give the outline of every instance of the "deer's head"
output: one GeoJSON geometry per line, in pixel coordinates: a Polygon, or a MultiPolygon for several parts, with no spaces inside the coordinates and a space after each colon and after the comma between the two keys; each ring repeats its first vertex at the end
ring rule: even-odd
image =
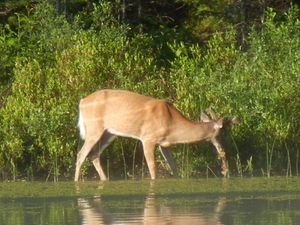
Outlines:
{"type": "Polygon", "coordinates": [[[218,153],[218,158],[223,161],[222,162],[222,174],[227,177],[228,171],[228,163],[225,156],[225,151],[223,145],[223,140],[224,136],[228,131],[232,125],[241,123],[238,117],[235,117],[227,119],[217,116],[217,114],[210,108],[209,108],[206,113],[202,113],[201,116],[201,121],[205,122],[209,122],[212,123],[212,129],[209,139],[216,149],[218,153]]]}

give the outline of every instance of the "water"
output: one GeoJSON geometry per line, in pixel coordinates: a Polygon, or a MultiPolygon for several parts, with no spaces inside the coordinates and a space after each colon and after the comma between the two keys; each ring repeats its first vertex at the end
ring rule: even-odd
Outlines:
{"type": "Polygon", "coordinates": [[[76,184],[72,182],[44,183],[34,182],[0,183],[0,225],[36,225],[44,225],[48,224],[67,225],[134,224],[171,224],[224,225],[247,224],[278,225],[300,224],[300,179],[273,178],[269,179],[261,178],[254,178],[250,179],[230,179],[176,180],[140,181],[114,181],[102,183],[96,182],[87,182],[76,184]]]}

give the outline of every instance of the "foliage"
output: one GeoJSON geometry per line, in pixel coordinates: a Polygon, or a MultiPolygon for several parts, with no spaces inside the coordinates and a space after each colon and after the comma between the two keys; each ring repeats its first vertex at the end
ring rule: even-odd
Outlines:
{"type": "MultiPolygon", "coordinates": [[[[263,174],[269,176],[274,173],[287,175],[298,174],[299,154],[299,116],[300,52],[300,36],[299,7],[293,6],[282,15],[270,8],[264,13],[264,23],[249,27],[249,35],[243,44],[240,40],[241,30],[227,21],[226,32],[214,32],[205,45],[183,39],[195,31],[184,31],[189,27],[175,29],[163,26],[149,34],[138,31],[128,24],[120,22],[120,18],[114,14],[114,4],[107,1],[91,4],[88,9],[70,18],[59,14],[52,5],[43,1],[24,13],[15,13],[15,23],[0,26],[0,97],[0,173],[3,178],[42,177],[46,179],[73,176],[76,154],[81,145],[76,126],[79,99],[98,89],[107,88],[129,89],[144,94],[171,100],[189,118],[197,118],[202,111],[211,106],[221,115],[231,116],[236,115],[241,118],[242,124],[235,127],[224,140],[232,173],[243,175],[263,174]]],[[[107,172],[124,171],[123,177],[144,173],[142,154],[140,144],[126,140],[118,141],[103,153],[103,159],[107,172]]],[[[175,153],[181,177],[202,176],[204,172],[217,174],[218,166],[216,158],[207,143],[197,145],[178,147],[175,153]]],[[[223,4],[218,4],[218,10],[223,9],[223,4]]]]}
{"type": "Polygon", "coordinates": [[[159,94],[159,85],[157,85],[157,75],[153,57],[151,57],[151,49],[147,50],[147,43],[152,39],[146,36],[139,35],[131,39],[127,38],[128,27],[116,24],[106,23],[96,18],[100,16],[103,8],[107,10],[111,5],[102,3],[101,7],[96,4],[92,15],[94,22],[90,29],[84,30],[80,28],[81,18],[77,18],[77,23],[72,25],[66,22],[65,17],[57,16],[55,10],[48,4],[39,5],[34,14],[29,17],[20,14],[19,20],[24,22],[16,37],[26,42],[16,58],[14,69],[14,81],[12,85],[12,93],[6,100],[5,107],[1,109],[2,138],[1,147],[1,166],[3,175],[6,171],[12,171],[10,175],[17,176],[19,172],[26,173],[31,176],[43,174],[54,175],[55,179],[60,175],[68,175],[74,164],[78,143],[78,137],[76,128],[77,106],[80,98],[97,89],[107,87],[116,87],[135,90],[143,90],[149,93],[156,89],[159,94]]]}
{"type": "Polygon", "coordinates": [[[256,164],[262,168],[267,156],[271,150],[275,152],[274,166],[278,172],[290,158],[294,159],[292,168],[297,168],[298,160],[297,149],[300,142],[295,138],[299,133],[299,114],[296,110],[299,106],[299,94],[298,87],[300,83],[299,70],[299,40],[296,36],[300,34],[299,11],[298,7],[292,7],[285,15],[283,20],[277,21],[276,13],[270,8],[266,13],[266,20],[259,33],[254,27],[250,35],[247,52],[243,52],[235,42],[235,32],[217,33],[209,42],[205,51],[201,51],[197,45],[189,47],[181,43],[171,45],[177,57],[172,64],[172,74],[170,82],[173,82],[174,92],[177,97],[178,107],[184,111],[195,112],[212,105],[220,114],[228,115],[237,114],[243,122],[241,126],[237,128],[236,141],[239,147],[233,152],[229,152],[230,158],[239,152],[244,163],[251,157],[256,164]]]}

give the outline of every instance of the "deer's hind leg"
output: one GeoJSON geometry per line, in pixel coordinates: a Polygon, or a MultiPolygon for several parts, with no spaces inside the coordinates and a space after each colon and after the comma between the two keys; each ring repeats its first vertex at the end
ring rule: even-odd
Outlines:
{"type": "Polygon", "coordinates": [[[104,181],[108,179],[107,178],[103,170],[101,165],[100,156],[104,149],[109,146],[112,141],[116,138],[116,136],[106,131],[105,131],[102,136],[98,143],[99,144],[95,146],[93,150],[88,156],[91,160],[100,178],[100,180],[104,181]]]}
{"type": "Polygon", "coordinates": [[[74,181],[78,181],[79,180],[80,172],[81,167],[86,158],[90,153],[92,151],[94,147],[100,139],[103,134],[103,130],[101,131],[96,132],[98,133],[93,133],[93,135],[91,136],[87,136],[83,145],[81,149],[78,153],[77,155],[76,168],[74,181]]]}

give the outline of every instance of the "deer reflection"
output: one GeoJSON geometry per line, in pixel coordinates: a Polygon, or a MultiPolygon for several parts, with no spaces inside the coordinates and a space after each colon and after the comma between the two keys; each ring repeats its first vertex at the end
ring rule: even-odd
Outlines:
{"type": "Polygon", "coordinates": [[[79,198],[78,200],[78,204],[80,209],[80,213],[83,219],[82,224],[85,225],[100,225],[113,224],[112,216],[104,209],[101,206],[101,198],[97,196],[96,195],[93,199],[79,198]]]}
{"type": "Polygon", "coordinates": [[[143,217],[141,224],[152,224],[157,225],[155,224],[164,225],[170,224],[179,225],[213,225],[211,224],[218,225],[222,225],[219,218],[225,204],[225,199],[220,199],[216,206],[214,210],[213,215],[206,215],[198,211],[190,211],[184,212],[182,208],[175,208],[164,206],[156,207],[155,204],[156,199],[154,194],[149,194],[146,199],[145,203],[145,207],[143,217]]]}
{"type": "MultiPolygon", "coordinates": [[[[114,210],[113,209],[114,213],[102,207],[102,202],[101,197],[96,197],[88,199],[86,198],[80,198],[78,202],[83,225],[92,225],[123,224],[130,225],[128,224],[155,225],[165,225],[169,224],[180,225],[187,225],[185,224],[194,225],[221,225],[223,224],[220,220],[223,210],[225,206],[225,198],[220,198],[216,204],[212,212],[207,215],[199,210],[195,211],[187,211],[186,209],[182,208],[161,205],[157,206],[157,201],[155,193],[151,191],[150,187],[150,191],[146,197],[145,200],[144,210],[138,211],[138,213],[132,214],[125,214],[125,215],[114,210]]],[[[151,187],[154,185],[150,185],[151,187]]]]}

